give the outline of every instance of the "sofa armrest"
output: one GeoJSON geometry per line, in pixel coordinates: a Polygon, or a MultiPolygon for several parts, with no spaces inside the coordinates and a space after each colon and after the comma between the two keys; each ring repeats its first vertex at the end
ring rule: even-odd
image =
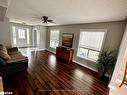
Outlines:
{"type": "Polygon", "coordinates": [[[4,59],[0,58],[0,67],[1,67],[5,65],[6,65],[6,63],[4,59]]]}
{"type": "Polygon", "coordinates": [[[7,48],[8,53],[11,52],[18,52],[18,50],[19,52],[18,47],[14,47],[10,48],[7,48]]]}

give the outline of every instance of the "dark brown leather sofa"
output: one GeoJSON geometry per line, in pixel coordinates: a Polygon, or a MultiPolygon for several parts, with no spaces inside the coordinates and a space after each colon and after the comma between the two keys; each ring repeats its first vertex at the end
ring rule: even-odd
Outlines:
{"type": "Polygon", "coordinates": [[[12,48],[8,48],[4,47],[1,43],[0,45],[0,76],[2,76],[2,77],[10,75],[20,71],[27,70],[28,66],[28,57],[23,56],[19,51],[17,47],[12,48]]]}

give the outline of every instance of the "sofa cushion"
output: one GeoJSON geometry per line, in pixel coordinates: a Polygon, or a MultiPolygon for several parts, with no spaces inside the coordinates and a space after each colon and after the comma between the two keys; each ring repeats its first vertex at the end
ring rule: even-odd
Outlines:
{"type": "Polygon", "coordinates": [[[0,45],[0,57],[6,60],[11,58],[10,57],[9,55],[8,55],[6,47],[1,44],[0,45]]]}
{"type": "Polygon", "coordinates": [[[22,55],[21,52],[17,51],[19,52],[10,52],[8,53],[11,57],[12,56],[15,55],[13,56],[22,55]]]}
{"type": "Polygon", "coordinates": [[[8,53],[11,54],[18,52],[19,52],[18,48],[17,47],[13,47],[11,48],[7,48],[8,53]]]}
{"type": "Polygon", "coordinates": [[[7,51],[6,47],[1,44],[0,45],[0,50],[7,52],[7,51]]]}
{"type": "Polygon", "coordinates": [[[20,55],[21,56],[15,56],[11,57],[11,59],[6,60],[7,65],[8,64],[13,63],[17,63],[23,61],[28,61],[28,58],[24,56],[20,55]]]}
{"type": "Polygon", "coordinates": [[[0,50],[0,57],[6,60],[11,59],[11,58],[6,51],[2,50],[0,50]]]}

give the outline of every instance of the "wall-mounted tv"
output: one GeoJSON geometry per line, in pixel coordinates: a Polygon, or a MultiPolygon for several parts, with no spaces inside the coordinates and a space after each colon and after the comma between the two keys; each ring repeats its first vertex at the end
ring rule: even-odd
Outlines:
{"type": "Polygon", "coordinates": [[[62,33],[62,46],[72,48],[74,35],[73,33],[62,33]]]}

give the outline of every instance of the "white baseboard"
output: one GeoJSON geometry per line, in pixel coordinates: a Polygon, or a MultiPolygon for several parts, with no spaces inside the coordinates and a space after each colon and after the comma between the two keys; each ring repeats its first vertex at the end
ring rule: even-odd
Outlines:
{"type": "Polygon", "coordinates": [[[48,51],[54,54],[56,54],[56,52],[54,52],[48,49],[45,49],[48,51]]]}
{"type": "Polygon", "coordinates": [[[39,51],[42,50],[47,50],[45,49],[39,49],[39,51]]]}
{"type": "Polygon", "coordinates": [[[81,63],[74,60],[72,61],[78,64],[91,70],[97,72],[97,70],[87,66],[81,63]]]}

